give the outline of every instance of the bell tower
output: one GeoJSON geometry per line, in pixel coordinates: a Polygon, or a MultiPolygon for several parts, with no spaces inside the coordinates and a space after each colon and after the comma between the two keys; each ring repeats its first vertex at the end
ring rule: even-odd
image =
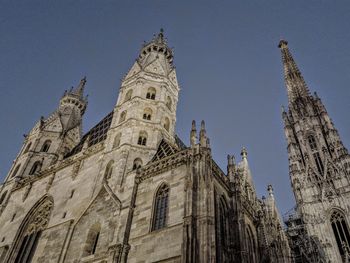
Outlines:
{"type": "Polygon", "coordinates": [[[339,135],[324,106],[317,94],[311,95],[299,69],[296,64],[289,50],[287,41],[281,39],[279,46],[282,56],[285,83],[288,96],[288,110],[283,110],[282,114],[289,158],[289,172],[291,183],[297,204],[296,209],[309,237],[313,240],[312,244],[318,244],[319,250],[324,250],[327,258],[332,262],[341,262],[348,256],[350,243],[349,227],[350,219],[350,157],[347,150],[344,146],[339,135]]]}
{"type": "Polygon", "coordinates": [[[122,81],[117,102],[114,110],[112,123],[108,133],[107,146],[107,150],[118,149],[122,149],[126,155],[135,159],[140,157],[142,165],[147,163],[154,154],[158,146],[162,139],[175,143],[175,135],[176,111],[179,89],[175,68],[173,62],[173,51],[168,46],[162,28],[159,33],[148,43],[144,44],[135,62],[122,81]]]}

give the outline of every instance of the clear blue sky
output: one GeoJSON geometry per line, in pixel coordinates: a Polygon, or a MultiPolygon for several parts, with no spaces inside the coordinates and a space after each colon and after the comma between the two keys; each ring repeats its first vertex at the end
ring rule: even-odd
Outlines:
{"type": "Polygon", "coordinates": [[[132,65],[144,40],[148,40],[163,27],[170,44],[175,49],[175,63],[181,90],[177,113],[177,132],[188,145],[191,121],[205,119],[214,157],[222,168],[226,171],[226,154],[234,154],[238,160],[241,147],[246,146],[258,196],[265,194],[267,184],[272,183],[281,213],[285,212],[294,206],[294,198],[290,189],[286,148],[281,117],[281,105],[287,105],[287,98],[283,80],[280,52],[277,47],[280,38],[286,39],[311,91],[317,91],[325,104],[346,146],[350,147],[350,100],[350,1],[180,1],[95,1],[91,0],[59,1],[0,1],[0,150],[0,178],[4,178],[23,141],[23,134],[28,132],[41,115],[47,116],[55,109],[64,90],[77,83],[86,74],[89,103],[83,122],[84,131],[88,130],[113,108],[117,98],[121,78],[132,65]]]}

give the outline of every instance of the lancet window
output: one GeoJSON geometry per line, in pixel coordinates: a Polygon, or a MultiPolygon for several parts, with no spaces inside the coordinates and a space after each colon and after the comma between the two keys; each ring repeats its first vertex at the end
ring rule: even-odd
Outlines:
{"type": "Polygon", "coordinates": [[[147,142],[147,133],[145,131],[141,131],[139,135],[138,141],[138,145],[142,145],[145,146],[147,142]]]}
{"type": "Polygon", "coordinates": [[[48,224],[53,205],[53,202],[47,197],[39,203],[36,208],[32,209],[32,210],[26,218],[24,222],[24,226],[22,232],[18,234],[17,240],[14,247],[10,261],[16,263],[28,263],[32,262],[33,257],[35,253],[40,237],[42,233],[46,228],[48,224]]]}
{"type": "Polygon", "coordinates": [[[323,175],[324,169],[323,163],[322,161],[318,150],[316,141],[313,135],[309,135],[308,138],[308,143],[311,150],[312,155],[314,159],[316,166],[317,169],[320,174],[323,175]]]}
{"type": "Polygon", "coordinates": [[[97,249],[98,242],[100,237],[101,228],[100,224],[96,224],[90,228],[86,241],[83,254],[83,257],[95,254],[97,249]]]}
{"type": "Polygon", "coordinates": [[[141,168],[142,164],[142,160],[140,158],[136,158],[133,163],[133,170],[135,170],[141,168]]]}
{"type": "Polygon", "coordinates": [[[50,148],[51,142],[50,140],[46,140],[43,145],[41,149],[41,152],[48,152],[49,148],[50,148]]]}
{"type": "Polygon", "coordinates": [[[41,165],[42,165],[40,161],[36,161],[33,165],[29,173],[29,175],[32,175],[40,171],[41,169],[41,165]]]}
{"type": "Polygon", "coordinates": [[[158,190],[156,194],[154,207],[153,218],[152,227],[152,231],[154,231],[166,227],[168,211],[169,190],[169,189],[168,185],[164,184],[158,189],[158,190]]]}
{"type": "Polygon", "coordinates": [[[125,97],[124,102],[129,101],[131,99],[133,90],[129,90],[126,94],[125,97]]]}
{"type": "Polygon", "coordinates": [[[348,226],[342,213],[338,211],[334,211],[331,215],[330,221],[335,238],[339,251],[342,256],[345,256],[346,252],[350,250],[350,236],[348,226]]]}
{"type": "Polygon", "coordinates": [[[146,108],[144,111],[143,115],[143,119],[147,120],[151,120],[152,116],[152,112],[153,113],[151,109],[150,108],[146,108]]]}

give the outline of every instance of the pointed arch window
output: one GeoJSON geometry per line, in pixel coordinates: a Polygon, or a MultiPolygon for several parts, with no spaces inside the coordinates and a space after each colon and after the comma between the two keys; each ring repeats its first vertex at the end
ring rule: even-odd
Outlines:
{"type": "Polygon", "coordinates": [[[30,148],[32,143],[30,142],[26,147],[23,153],[27,153],[28,152],[30,148]]]}
{"type": "Polygon", "coordinates": [[[154,207],[153,218],[152,227],[152,231],[158,230],[163,228],[167,226],[166,225],[168,210],[169,189],[168,185],[164,184],[158,189],[158,190],[156,194],[154,207]]]}
{"type": "Polygon", "coordinates": [[[216,214],[215,212],[216,218],[216,240],[217,258],[217,262],[225,262],[225,259],[228,252],[229,237],[228,218],[228,210],[227,203],[224,197],[222,196],[217,200],[216,205],[216,214]]]}
{"type": "Polygon", "coordinates": [[[332,228],[338,248],[341,255],[341,256],[345,256],[346,252],[349,251],[350,247],[350,236],[348,226],[345,220],[345,218],[343,214],[339,211],[334,211],[332,212],[330,220],[332,228]]]}
{"type": "Polygon", "coordinates": [[[113,166],[114,162],[112,159],[107,165],[105,171],[104,178],[109,179],[111,178],[113,171],[113,166]]]}
{"type": "Polygon", "coordinates": [[[133,170],[135,170],[141,168],[143,162],[142,161],[140,158],[136,158],[133,163],[133,170]]]}
{"type": "Polygon", "coordinates": [[[9,262],[20,263],[28,263],[32,262],[33,257],[35,253],[39,240],[43,230],[45,230],[48,224],[53,205],[53,202],[47,197],[46,197],[31,210],[25,219],[24,222],[23,228],[21,227],[22,232],[18,233],[9,261],[9,262]]]}
{"type": "Polygon", "coordinates": [[[113,148],[119,147],[120,145],[121,137],[121,133],[119,133],[115,136],[113,144],[113,148]]]}
{"type": "Polygon", "coordinates": [[[33,165],[29,173],[29,175],[32,175],[40,171],[41,169],[42,163],[40,161],[36,161],[33,165]]]}
{"type": "Polygon", "coordinates": [[[168,117],[166,117],[164,123],[164,127],[169,133],[170,125],[170,121],[168,117]]]}
{"type": "Polygon", "coordinates": [[[49,149],[51,144],[51,140],[46,140],[43,145],[41,149],[41,152],[48,152],[49,149]]]}
{"type": "Polygon", "coordinates": [[[149,88],[148,89],[146,94],[146,98],[148,99],[155,100],[156,94],[156,89],[152,87],[151,87],[149,88]]]}
{"type": "Polygon", "coordinates": [[[95,254],[97,249],[98,243],[100,236],[101,228],[100,224],[96,224],[92,226],[89,231],[88,234],[85,245],[83,253],[83,257],[84,257],[95,254]]]}
{"type": "Polygon", "coordinates": [[[132,89],[128,91],[125,96],[124,102],[129,101],[130,100],[132,96],[133,90],[132,89]]]}
{"type": "Polygon", "coordinates": [[[15,168],[11,176],[11,178],[15,177],[17,174],[19,170],[20,166],[20,164],[18,164],[15,168]]]}
{"type": "Polygon", "coordinates": [[[170,97],[168,96],[166,101],[166,105],[169,110],[171,110],[172,105],[172,101],[170,97]]]}
{"type": "Polygon", "coordinates": [[[146,132],[145,131],[141,131],[139,135],[138,141],[138,145],[141,145],[146,146],[147,142],[147,137],[148,137],[146,132]]]}
{"type": "Polygon", "coordinates": [[[153,111],[149,108],[146,108],[144,111],[143,115],[143,119],[147,120],[151,120],[153,111]]]}
{"type": "Polygon", "coordinates": [[[119,123],[121,123],[125,121],[126,117],[127,111],[123,111],[120,115],[119,123]]]}
{"type": "Polygon", "coordinates": [[[247,226],[246,231],[246,247],[248,254],[249,262],[253,262],[252,263],[256,262],[256,248],[255,239],[252,231],[250,227],[251,226],[247,226]]]}
{"type": "Polygon", "coordinates": [[[324,166],[322,161],[318,150],[316,141],[314,136],[313,135],[309,135],[307,139],[308,139],[308,143],[312,153],[312,155],[314,159],[316,166],[317,169],[320,174],[323,175],[324,170],[324,166]]]}

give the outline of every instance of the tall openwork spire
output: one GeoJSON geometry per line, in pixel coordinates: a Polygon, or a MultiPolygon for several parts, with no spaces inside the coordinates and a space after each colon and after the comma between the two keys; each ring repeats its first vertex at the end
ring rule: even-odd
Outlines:
{"type": "Polygon", "coordinates": [[[284,77],[288,95],[289,103],[293,102],[298,98],[304,97],[308,97],[310,94],[307,86],[297,65],[294,60],[288,48],[288,42],[284,40],[280,40],[278,47],[280,48],[282,57],[282,61],[284,69],[284,77]]]}

